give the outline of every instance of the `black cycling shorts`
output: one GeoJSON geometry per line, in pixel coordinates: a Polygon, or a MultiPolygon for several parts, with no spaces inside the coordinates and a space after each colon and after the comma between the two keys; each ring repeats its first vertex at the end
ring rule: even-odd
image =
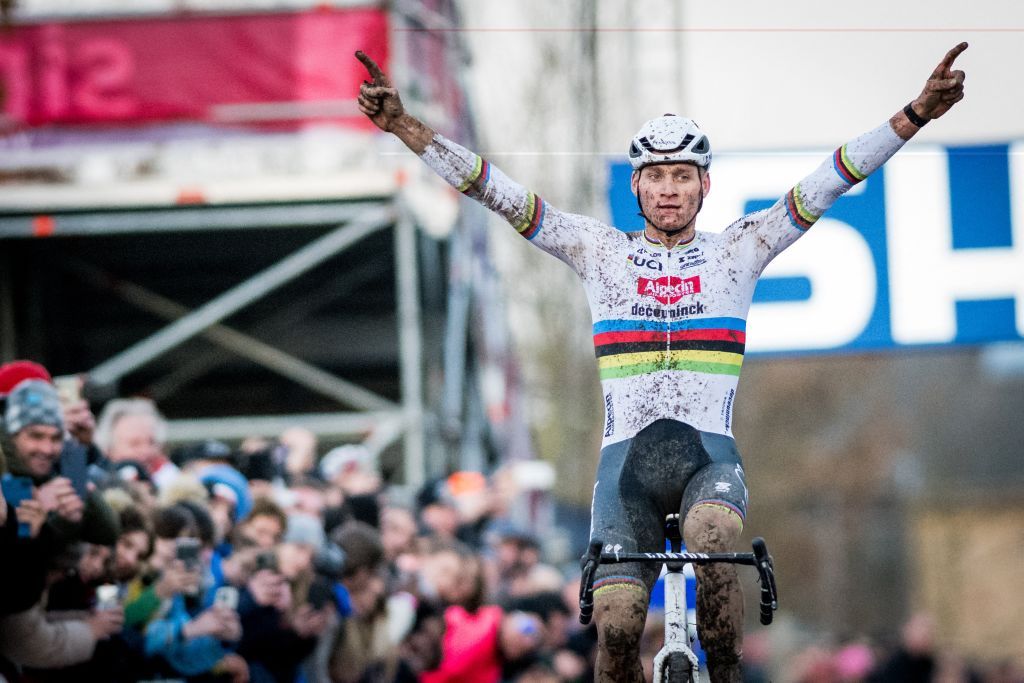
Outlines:
{"type": "MultiPolygon", "coordinates": [[[[591,537],[603,540],[605,552],[661,552],[665,549],[664,521],[667,514],[680,513],[681,526],[687,512],[696,504],[718,504],[731,510],[745,520],[748,495],[740,456],[732,437],[701,431],[681,421],[662,419],[649,425],[631,439],[611,444],[602,450],[594,491],[591,521],[591,537]]],[[[649,592],[660,572],[658,564],[625,563],[613,565],[600,565],[596,575],[595,590],[618,583],[643,583],[649,592]]]]}

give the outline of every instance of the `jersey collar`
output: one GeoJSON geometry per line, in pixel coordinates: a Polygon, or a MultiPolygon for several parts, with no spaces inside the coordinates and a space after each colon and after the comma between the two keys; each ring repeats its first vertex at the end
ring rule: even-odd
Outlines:
{"type": "MultiPolygon", "coordinates": [[[[648,246],[663,250],[666,250],[665,246],[659,241],[653,240],[645,231],[642,231],[644,241],[648,246]]],[[[689,248],[693,246],[697,240],[698,232],[695,230],[692,238],[688,241],[679,243],[673,247],[673,250],[681,250],[689,248]]]]}

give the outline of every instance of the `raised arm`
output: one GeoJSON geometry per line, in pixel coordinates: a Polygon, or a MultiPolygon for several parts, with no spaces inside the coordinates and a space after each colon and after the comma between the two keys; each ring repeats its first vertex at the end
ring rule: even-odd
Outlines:
{"type": "Polygon", "coordinates": [[[941,117],[964,97],[965,71],[953,69],[954,60],[969,47],[965,41],[949,50],[945,56],[929,77],[920,95],[890,119],[890,124],[898,136],[904,140],[908,140],[929,121],[941,117]]]}
{"type": "MultiPolygon", "coordinates": [[[[969,46],[964,42],[950,49],[927,80],[920,94],[882,125],[852,140],[839,148],[813,172],[798,183],[766,213],[757,231],[769,239],[760,243],[756,257],[762,268],[775,256],[810,228],[840,196],[880,167],[931,119],[939,118],[964,97],[965,72],[952,69],[954,61],[969,46]]],[[[740,220],[734,227],[748,225],[740,220]]]]}
{"type": "Polygon", "coordinates": [[[360,110],[381,130],[394,134],[417,155],[422,155],[435,136],[435,132],[420,121],[405,111],[398,92],[387,76],[371,58],[361,51],[356,51],[356,57],[364,65],[372,78],[372,82],[364,81],[360,88],[358,103],[360,110]]]}
{"type": "Polygon", "coordinates": [[[355,55],[365,66],[373,80],[362,84],[358,101],[360,110],[381,130],[394,134],[449,184],[500,215],[524,237],[567,263],[583,276],[588,266],[588,254],[599,248],[603,241],[620,237],[618,232],[595,219],[559,211],[549,206],[542,198],[510,179],[499,169],[478,155],[435,132],[404,109],[397,90],[375,62],[361,51],[355,55]]]}

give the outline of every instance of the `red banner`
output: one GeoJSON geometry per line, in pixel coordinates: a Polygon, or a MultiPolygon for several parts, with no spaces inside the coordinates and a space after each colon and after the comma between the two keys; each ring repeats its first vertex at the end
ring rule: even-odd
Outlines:
{"type": "Polygon", "coordinates": [[[386,12],[373,9],[321,9],[300,13],[235,16],[184,16],[164,18],[56,23],[18,27],[0,35],[0,93],[4,113],[17,124],[31,126],[54,124],[102,124],[182,120],[233,123],[283,122],[316,119],[340,120],[363,127],[369,124],[355,109],[354,100],[366,72],[352,54],[360,48],[386,68],[388,52],[386,12]]]}

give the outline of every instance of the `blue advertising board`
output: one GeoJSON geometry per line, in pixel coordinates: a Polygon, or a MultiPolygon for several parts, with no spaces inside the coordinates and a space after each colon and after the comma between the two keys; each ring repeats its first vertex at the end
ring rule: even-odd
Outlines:
{"type": "MultiPolygon", "coordinates": [[[[1024,143],[961,147],[908,145],[883,167],[840,199],[805,235],[768,266],[756,288],[748,323],[748,352],[777,353],[874,350],[1020,340],[1024,337],[1024,143]]],[[[829,149],[816,152],[777,152],[719,155],[713,164],[711,190],[697,224],[700,229],[718,231],[744,214],[770,206],[830,155],[829,149]]],[[[630,185],[631,168],[624,162],[610,165],[609,198],[613,223],[624,231],[643,228],[630,185]]]]}

